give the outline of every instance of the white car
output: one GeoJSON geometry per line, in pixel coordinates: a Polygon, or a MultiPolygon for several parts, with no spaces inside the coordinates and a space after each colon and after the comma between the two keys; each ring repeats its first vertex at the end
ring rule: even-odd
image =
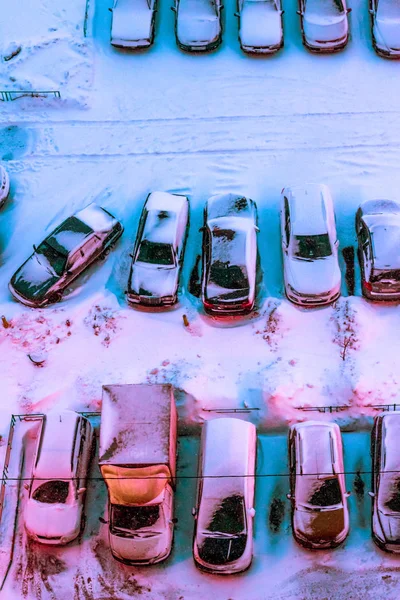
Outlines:
{"type": "Polygon", "coordinates": [[[285,287],[286,294],[289,300],[303,306],[315,306],[328,304],[333,302],[340,296],[341,276],[338,259],[338,245],[333,202],[328,186],[321,184],[308,184],[301,187],[287,187],[282,190],[280,219],[281,223],[281,234],[285,287]]]}
{"type": "Polygon", "coordinates": [[[397,0],[370,0],[370,9],[372,28],[372,36],[373,46],[378,55],[388,58],[400,58],[400,2],[397,0]]]}
{"type": "Polygon", "coordinates": [[[182,267],[189,222],[189,201],[186,196],[161,192],[153,192],[148,196],[143,209],[139,224],[128,283],[127,299],[130,304],[137,304],[151,306],[173,305],[177,301],[180,272],[182,267]]]}
{"type": "Polygon", "coordinates": [[[37,541],[45,544],[62,545],[74,540],[79,534],[82,528],[86,483],[90,462],[93,452],[94,435],[92,426],[86,418],[73,411],[65,410],[61,412],[53,412],[44,417],[36,448],[31,482],[29,488],[29,495],[25,508],[25,527],[30,537],[37,541]]]}
{"type": "Polygon", "coordinates": [[[189,51],[208,51],[214,49],[220,45],[222,38],[221,9],[223,8],[219,0],[175,0],[175,4],[172,10],[176,12],[175,27],[175,32],[177,44],[182,50],[189,51]]]}
{"type": "Polygon", "coordinates": [[[238,13],[235,14],[239,19],[239,40],[242,50],[248,53],[265,54],[270,54],[275,52],[282,48],[284,43],[283,36],[282,12],[281,0],[238,0],[238,13]]]}
{"type": "Polygon", "coordinates": [[[256,451],[256,429],[253,424],[236,418],[219,418],[204,422],[200,450],[196,508],[192,510],[195,520],[193,555],[197,567],[208,572],[229,574],[241,572],[250,566],[253,553],[253,530],[256,451]]]}
{"type": "Polygon", "coordinates": [[[0,164],[0,207],[4,204],[9,194],[10,187],[10,183],[8,174],[4,167],[3,168],[0,164]]]}
{"type": "Polygon", "coordinates": [[[348,41],[349,34],[348,13],[352,11],[346,7],[346,0],[299,0],[300,11],[297,11],[301,18],[301,25],[304,45],[308,50],[321,53],[323,52],[330,53],[339,51],[345,47],[348,41]]]}
{"type": "Polygon", "coordinates": [[[157,11],[157,0],[114,0],[114,5],[112,10],[111,43],[113,46],[125,48],[137,49],[149,47],[154,42],[155,15],[157,11]]]}

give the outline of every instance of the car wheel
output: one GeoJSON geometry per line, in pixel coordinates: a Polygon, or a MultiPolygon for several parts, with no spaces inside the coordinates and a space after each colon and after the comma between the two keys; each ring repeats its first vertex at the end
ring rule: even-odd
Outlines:
{"type": "Polygon", "coordinates": [[[101,261],[102,260],[105,260],[110,253],[111,251],[112,245],[109,245],[108,247],[104,249],[100,256],[101,261]]]}

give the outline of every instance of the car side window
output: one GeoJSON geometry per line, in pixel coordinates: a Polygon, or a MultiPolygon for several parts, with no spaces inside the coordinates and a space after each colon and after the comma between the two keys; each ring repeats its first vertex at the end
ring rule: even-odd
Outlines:
{"type": "Polygon", "coordinates": [[[284,200],[284,207],[285,227],[285,239],[286,245],[289,245],[290,237],[290,216],[289,205],[287,197],[285,195],[284,200]]]}

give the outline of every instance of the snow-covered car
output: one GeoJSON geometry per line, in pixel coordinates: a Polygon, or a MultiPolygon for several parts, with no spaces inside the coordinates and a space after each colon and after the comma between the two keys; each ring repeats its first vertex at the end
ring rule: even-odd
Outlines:
{"type": "Polygon", "coordinates": [[[186,196],[161,192],[152,192],[147,198],[142,211],[132,259],[127,291],[127,299],[129,303],[151,306],[173,305],[177,302],[179,279],[183,262],[185,246],[189,223],[189,201],[186,196]]]}
{"type": "Polygon", "coordinates": [[[243,196],[232,194],[224,194],[211,197],[207,202],[204,211],[204,224],[203,228],[201,297],[205,312],[214,315],[222,315],[245,314],[251,312],[254,306],[256,291],[257,257],[257,209],[254,201],[243,196]]]}
{"type": "Polygon", "coordinates": [[[378,55],[388,58],[400,58],[400,2],[397,0],[370,0],[370,7],[372,34],[372,40],[373,46],[378,55]]]}
{"type": "Polygon", "coordinates": [[[151,46],[154,40],[155,30],[155,17],[157,10],[157,0],[114,0],[112,12],[111,37],[111,42],[112,46],[133,49],[141,49],[151,46]]]}
{"type": "Polygon", "coordinates": [[[281,232],[285,289],[288,299],[297,304],[310,307],[328,304],[333,302],[340,296],[341,276],[338,259],[338,249],[339,243],[337,239],[333,201],[328,186],[321,184],[309,184],[299,187],[287,187],[282,190],[281,203],[281,232]]]}
{"type": "Polygon", "coordinates": [[[348,14],[352,10],[346,6],[346,0],[299,0],[299,11],[297,11],[301,19],[301,23],[303,42],[306,48],[311,51],[321,53],[325,52],[329,53],[338,51],[344,48],[347,44],[349,35],[348,14]]]}
{"type": "Polygon", "coordinates": [[[365,297],[372,300],[400,300],[400,203],[388,200],[372,200],[363,203],[356,212],[356,231],[358,243],[358,257],[360,265],[362,292],[365,297]]]}
{"type": "Polygon", "coordinates": [[[9,176],[5,168],[0,165],[0,207],[4,204],[7,199],[9,194],[10,186],[9,176]]]}
{"type": "Polygon", "coordinates": [[[372,498],[372,532],[374,541],[380,548],[389,552],[400,553],[400,458],[399,447],[400,425],[400,412],[395,411],[381,414],[375,418],[371,439],[372,475],[372,490],[369,494],[372,498]]]}
{"type": "Polygon", "coordinates": [[[196,507],[192,510],[195,520],[193,554],[196,565],[201,569],[209,572],[229,574],[241,572],[251,565],[253,550],[253,529],[256,450],[256,429],[253,424],[234,418],[219,418],[205,422],[203,426],[199,463],[196,507]]]}
{"type": "Polygon", "coordinates": [[[123,231],[123,226],[105,209],[93,203],[68,218],[51,233],[38,247],[34,246],[34,252],[15,273],[10,280],[9,287],[11,294],[22,303],[31,307],[42,307],[50,303],[59,301],[65,288],[97,258],[106,256],[123,231]]]}
{"type": "Polygon", "coordinates": [[[346,492],[341,434],[337,424],[317,421],[309,421],[290,426],[289,438],[290,492],[287,496],[292,505],[292,529],[295,540],[305,547],[315,549],[333,548],[343,542],[349,531],[349,517],[347,503],[348,492],[346,492]]]}
{"type": "Polygon", "coordinates": [[[209,51],[218,47],[222,40],[221,6],[221,0],[175,0],[175,4],[172,8],[175,12],[175,30],[176,42],[181,49],[187,51],[209,51]]]}
{"type": "Polygon", "coordinates": [[[270,54],[275,52],[282,48],[284,43],[283,36],[282,9],[281,0],[238,0],[238,11],[236,15],[239,19],[239,40],[242,50],[248,53],[263,54],[270,54]]]}
{"type": "Polygon", "coordinates": [[[84,525],[84,503],[88,473],[95,442],[93,429],[88,419],[71,410],[64,410],[60,412],[54,411],[43,417],[41,431],[37,441],[31,480],[28,499],[25,508],[25,527],[30,537],[37,541],[45,544],[62,545],[74,540],[80,533],[84,525]]]}

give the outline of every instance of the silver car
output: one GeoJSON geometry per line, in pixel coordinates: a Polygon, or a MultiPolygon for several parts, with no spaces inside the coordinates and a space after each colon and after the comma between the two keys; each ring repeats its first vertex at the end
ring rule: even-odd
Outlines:
{"type": "Polygon", "coordinates": [[[276,52],[283,47],[284,42],[283,37],[283,27],[282,18],[283,12],[281,4],[281,0],[238,0],[238,11],[236,15],[239,19],[239,40],[242,50],[247,53],[254,54],[271,54],[276,52]]]}
{"type": "Polygon", "coordinates": [[[221,6],[221,0],[175,0],[175,5],[171,8],[176,12],[175,25],[175,32],[177,44],[182,50],[189,51],[207,51],[212,50],[218,47],[222,40],[221,6]]]}
{"type": "Polygon", "coordinates": [[[111,38],[111,44],[116,47],[128,48],[134,50],[148,47],[154,42],[155,28],[155,17],[157,10],[157,0],[114,0],[114,5],[112,11],[111,38]]]}
{"type": "Polygon", "coordinates": [[[346,0],[299,0],[299,9],[298,13],[301,18],[301,25],[304,45],[311,51],[321,53],[330,53],[338,51],[344,48],[347,44],[349,35],[348,16],[347,16],[351,9],[346,7],[346,0]]]}

